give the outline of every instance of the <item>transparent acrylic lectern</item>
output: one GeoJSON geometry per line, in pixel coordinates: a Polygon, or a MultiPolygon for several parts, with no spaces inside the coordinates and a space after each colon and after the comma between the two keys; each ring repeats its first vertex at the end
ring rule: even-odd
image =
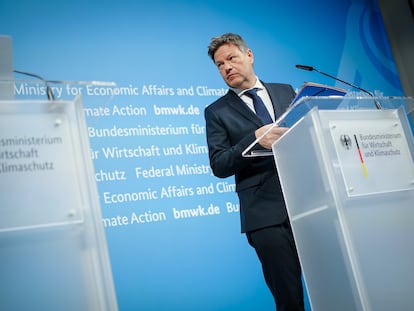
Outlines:
{"type": "Polygon", "coordinates": [[[94,83],[63,82],[50,85],[55,98],[47,98],[47,84],[43,81],[0,81],[2,90],[8,94],[0,94],[0,285],[0,310],[86,310],[118,310],[99,202],[92,161],[89,152],[89,143],[83,110],[81,89],[94,88],[94,83]]]}
{"type": "Polygon", "coordinates": [[[375,311],[387,310],[400,311],[414,310],[414,166],[413,161],[414,149],[413,134],[407,114],[413,110],[414,98],[377,98],[384,109],[375,109],[372,98],[353,98],[349,97],[329,98],[309,98],[302,99],[305,113],[296,119],[288,131],[272,146],[302,267],[311,306],[313,311],[348,311],[352,310],[375,311]]]}

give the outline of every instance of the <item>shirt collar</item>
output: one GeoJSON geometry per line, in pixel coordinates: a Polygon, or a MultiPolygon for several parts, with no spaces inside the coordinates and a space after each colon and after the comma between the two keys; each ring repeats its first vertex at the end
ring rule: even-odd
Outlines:
{"type": "Polygon", "coordinates": [[[264,87],[263,85],[258,78],[259,77],[256,77],[256,81],[254,86],[248,89],[244,89],[230,88],[232,90],[239,96],[241,96],[247,91],[251,89],[256,88],[260,90],[260,89],[264,89],[264,87]]]}

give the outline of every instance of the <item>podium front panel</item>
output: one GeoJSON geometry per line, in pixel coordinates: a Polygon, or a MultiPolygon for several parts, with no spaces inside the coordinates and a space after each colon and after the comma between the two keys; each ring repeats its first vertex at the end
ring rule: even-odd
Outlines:
{"type": "Polygon", "coordinates": [[[117,306],[110,265],[106,245],[92,163],[89,152],[89,145],[81,101],[79,97],[74,101],[16,100],[0,101],[0,185],[2,193],[0,200],[0,289],[1,295],[0,310],[117,310],[117,306]]]}
{"type": "Polygon", "coordinates": [[[412,245],[414,238],[414,207],[414,191],[411,177],[413,173],[413,141],[410,128],[404,113],[399,109],[379,110],[319,110],[315,108],[298,122],[280,139],[272,146],[302,267],[312,309],[320,311],[327,310],[414,310],[413,268],[414,252],[412,245]],[[390,156],[387,162],[383,153],[374,161],[365,160],[365,173],[354,139],[352,148],[353,156],[343,155],[345,146],[341,144],[341,135],[347,135],[351,138],[369,133],[392,133],[391,146],[400,151],[398,156],[390,156]]]}

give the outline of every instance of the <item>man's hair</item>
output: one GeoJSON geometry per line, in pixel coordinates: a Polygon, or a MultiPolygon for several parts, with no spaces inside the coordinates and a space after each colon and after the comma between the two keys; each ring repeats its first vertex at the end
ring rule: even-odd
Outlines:
{"type": "Polygon", "coordinates": [[[225,44],[232,44],[238,47],[242,52],[246,52],[249,48],[246,43],[242,38],[240,35],[232,33],[227,33],[220,36],[214,37],[212,38],[210,43],[208,47],[208,54],[213,61],[214,61],[214,55],[218,48],[225,44]]]}

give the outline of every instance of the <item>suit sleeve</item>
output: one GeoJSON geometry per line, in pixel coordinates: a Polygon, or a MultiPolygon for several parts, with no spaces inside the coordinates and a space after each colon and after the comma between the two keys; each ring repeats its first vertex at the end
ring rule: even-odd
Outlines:
{"type": "MultiPolygon", "coordinates": [[[[234,131],[234,128],[230,128],[228,124],[224,120],[215,110],[206,108],[205,113],[207,141],[209,152],[210,165],[215,176],[222,178],[225,178],[233,175],[248,165],[248,159],[242,157],[243,150],[249,146],[255,139],[254,127],[250,134],[240,136],[238,141],[231,141],[231,137],[235,135],[230,135],[230,131],[234,131]]],[[[228,116],[226,118],[227,121],[228,116]]]]}

